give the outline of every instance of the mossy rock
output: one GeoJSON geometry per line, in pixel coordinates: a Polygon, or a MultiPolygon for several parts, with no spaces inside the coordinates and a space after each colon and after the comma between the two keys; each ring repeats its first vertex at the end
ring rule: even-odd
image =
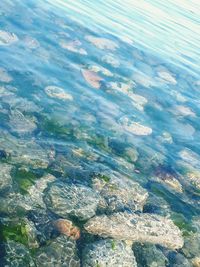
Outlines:
{"type": "Polygon", "coordinates": [[[33,185],[34,185],[36,180],[41,177],[41,175],[25,168],[18,168],[13,174],[13,178],[14,182],[16,182],[18,186],[19,190],[21,194],[27,194],[28,192],[28,188],[29,188],[33,185]]]}
{"type": "Polygon", "coordinates": [[[26,228],[26,224],[23,222],[19,222],[15,224],[11,223],[7,225],[0,225],[0,237],[1,241],[5,242],[9,240],[15,241],[27,246],[28,244],[28,234],[26,228]]]}

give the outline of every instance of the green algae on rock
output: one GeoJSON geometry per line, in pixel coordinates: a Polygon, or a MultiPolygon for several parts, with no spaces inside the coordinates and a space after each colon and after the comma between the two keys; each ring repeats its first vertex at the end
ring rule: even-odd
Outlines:
{"type": "Polygon", "coordinates": [[[133,214],[125,212],[124,213],[120,212],[108,216],[104,215],[98,216],[92,218],[86,223],[84,227],[86,231],[92,234],[97,235],[104,237],[111,237],[115,239],[124,240],[129,240],[133,242],[140,242],[142,243],[147,242],[155,244],[159,244],[166,247],[173,249],[181,248],[183,245],[183,240],[181,232],[177,226],[169,219],[158,215],[145,213],[141,214],[133,214]]]}
{"type": "Polygon", "coordinates": [[[131,246],[122,241],[110,239],[103,239],[87,245],[86,246],[83,250],[82,254],[83,260],[83,267],[98,267],[96,266],[103,267],[111,266],[114,267],[137,267],[137,265],[131,246]]]}

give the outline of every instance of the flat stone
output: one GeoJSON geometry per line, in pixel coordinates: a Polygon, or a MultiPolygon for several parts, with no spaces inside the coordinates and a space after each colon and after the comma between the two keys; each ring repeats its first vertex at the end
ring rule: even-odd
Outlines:
{"type": "Polygon", "coordinates": [[[7,46],[12,44],[18,41],[18,37],[13,33],[8,32],[1,30],[0,31],[0,46],[7,46]]]}
{"type": "Polygon", "coordinates": [[[118,48],[118,44],[114,42],[111,40],[104,38],[96,37],[88,35],[84,38],[88,41],[94,45],[98,48],[104,50],[104,49],[113,51],[117,49],[118,48]]]}
{"type": "Polygon", "coordinates": [[[59,99],[63,100],[67,100],[71,101],[73,100],[73,96],[70,94],[66,92],[65,91],[63,88],[56,86],[48,86],[46,87],[45,88],[45,93],[50,97],[59,99]]]}
{"type": "Polygon", "coordinates": [[[183,240],[181,232],[178,227],[174,225],[174,223],[170,219],[153,214],[132,214],[124,212],[125,213],[120,212],[109,216],[103,215],[92,218],[86,223],[84,227],[86,231],[92,234],[97,235],[104,237],[111,237],[115,239],[124,240],[129,240],[133,242],[137,242],[144,243],[146,242],[154,244],[159,244],[166,247],[173,249],[177,249],[183,247],[183,240]]]}
{"type": "Polygon", "coordinates": [[[142,211],[145,203],[148,197],[148,192],[143,188],[136,182],[132,180],[127,178],[114,175],[110,175],[110,177],[108,173],[108,176],[104,175],[94,175],[92,179],[92,185],[93,189],[97,191],[104,199],[106,204],[105,208],[107,212],[112,212],[128,210],[135,211],[137,210],[142,211]]]}
{"type": "Polygon", "coordinates": [[[53,183],[47,191],[44,199],[47,206],[51,211],[63,218],[74,217],[78,218],[80,220],[86,220],[94,216],[100,199],[99,195],[95,191],[88,187],[78,184],[70,184],[59,182],[53,183]]]}
{"type": "Polygon", "coordinates": [[[86,246],[83,251],[82,256],[83,254],[83,267],[94,267],[98,266],[105,267],[137,267],[137,265],[131,246],[122,241],[111,239],[106,239],[104,240],[100,240],[86,246]]]}
{"type": "Polygon", "coordinates": [[[82,69],[81,72],[86,82],[88,82],[88,84],[91,84],[89,85],[96,89],[99,89],[101,85],[100,82],[104,79],[102,78],[95,72],[90,70],[84,69],[82,69]]]}

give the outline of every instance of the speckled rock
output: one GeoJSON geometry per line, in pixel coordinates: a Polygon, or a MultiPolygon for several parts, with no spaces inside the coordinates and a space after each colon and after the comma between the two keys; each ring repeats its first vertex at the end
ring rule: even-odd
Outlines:
{"type": "Polygon", "coordinates": [[[127,244],[123,241],[113,240],[115,239],[107,239],[103,240],[100,240],[86,246],[86,247],[83,251],[82,256],[83,254],[83,267],[105,267],[109,266],[116,267],[137,267],[137,265],[131,246],[127,244]]]}
{"type": "Polygon", "coordinates": [[[30,267],[35,267],[34,261],[33,260],[28,249],[22,244],[15,242],[10,240],[9,242],[8,240],[4,247],[5,251],[5,262],[3,266],[8,267],[30,267]]]}
{"type": "Polygon", "coordinates": [[[1,193],[7,191],[11,188],[12,184],[12,179],[10,173],[12,169],[12,166],[4,163],[0,163],[0,191],[1,193]]]}
{"type": "Polygon", "coordinates": [[[92,234],[97,235],[104,237],[111,237],[115,239],[124,240],[129,240],[133,242],[147,242],[155,244],[159,244],[166,247],[173,249],[181,248],[183,245],[183,239],[180,231],[177,226],[175,226],[172,220],[153,214],[132,214],[125,212],[120,212],[109,216],[103,215],[92,218],[86,223],[84,227],[86,231],[92,234]]]}
{"type": "Polygon", "coordinates": [[[48,208],[53,212],[63,218],[75,217],[81,220],[86,220],[94,216],[100,199],[99,195],[94,191],[90,188],[79,184],[70,184],[59,182],[53,183],[47,191],[45,198],[45,202],[48,208]]]}
{"type": "Polygon", "coordinates": [[[162,252],[162,251],[155,247],[157,246],[150,244],[142,244],[138,243],[133,245],[133,250],[136,258],[137,264],[138,262],[138,267],[163,267],[167,266],[168,260],[162,252]]]}
{"type": "Polygon", "coordinates": [[[92,187],[104,198],[105,202],[105,208],[107,212],[121,211],[129,209],[129,210],[134,211],[138,210],[142,211],[144,205],[148,197],[148,192],[137,183],[132,180],[125,177],[120,177],[116,175],[111,174],[110,176],[104,175],[97,175],[92,178],[92,187]]]}
{"type": "Polygon", "coordinates": [[[43,149],[40,145],[36,143],[34,139],[27,141],[26,139],[22,139],[22,137],[20,140],[15,137],[11,135],[6,131],[1,130],[3,131],[0,131],[0,143],[1,149],[2,149],[10,156],[10,160],[11,160],[13,164],[21,164],[30,166],[35,169],[42,168],[47,168],[47,167],[49,163],[49,159],[48,152],[49,154],[49,149],[43,149]]]}
{"type": "Polygon", "coordinates": [[[38,180],[37,180],[35,184],[29,188],[27,190],[29,194],[28,198],[29,197],[30,197],[34,204],[34,206],[36,205],[42,208],[46,208],[46,206],[43,200],[43,191],[47,188],[48,184],[56,180],[55,176],[51,175],[52,174],[48,174],[46,175],[45,175],[38,180]]]}
{"type": "Polygon", "coordinates": [[[80,265],[79,259],[77,255],[77,253],[76,242],[72,240],[66,236],[63,235],[58,237],[45,246],[40,248],[37,252],[35,257],[36,265],[38,267],[79,267],[80,265]]]}
{"type": "Polygon", "coordinates": [[[189,258],[200,257],[200,234],[198,233],[192,233],[194,234],[189,235],[191,236],[185,237],[184,247],[182,249],[183,252],[186,257],[189,258]]]}
{"type": "Polygon", "coordinates": [[[5,197],[0,197],[0,203],[1,203],[0,207],[0,211],[1,213],[11,215],[11,216],[23,213],[27,213],[29,211],[33,208],[33,204],[30,200],[25,198],[23,195],[15,193],[11,193],[5,197]]]}

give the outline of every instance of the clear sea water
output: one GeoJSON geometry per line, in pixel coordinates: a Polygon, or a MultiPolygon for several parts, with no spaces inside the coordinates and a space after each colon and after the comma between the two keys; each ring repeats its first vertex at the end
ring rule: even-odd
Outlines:
{"type": "MultiPolygon", "coordinates": [[[[0,211],[2,247],[10,240],[24,244],[21,231],[18,227],[29,216],[18,211],[18,206],[9,208],[8,196],[16,195],[27,196],[29,188],[42,176],[49,173],[60,179],[66,178],[86,184],[90,173],[110,173],[117,172],[121,177],[126,176],[137,182],[148,191],[151,199],[144,212],[155,212],[169,216],[181,230],[186,238],[192,238],[200,233],[200,52],[200,2],[196,0],[142,0],[138,1],[134,0],[78,0],[74,1],[62,0],[28,0],[1,0],[0,5],[0,156],[1,164],[9,164],[12,168],[11,174],[12,182],[2,190],[0,196],[2,204],[0,211]],[[155,196],[159,199],[158,203],[154,203],[155,196]]],[[[200,257],[200,254],[179,252],[190,263],[194,257],[200,257]]],[[[7,253],[3,252],[0,260],[2,265],[7,253]]],[[[169,266],[183,266],[181,262],[174,265],[169,261],[169,266]]],[[[196,243],[200,248],[200,237],[196,243]]],[[[19,266],[10,264],[4,266],[19,266]]]]}

